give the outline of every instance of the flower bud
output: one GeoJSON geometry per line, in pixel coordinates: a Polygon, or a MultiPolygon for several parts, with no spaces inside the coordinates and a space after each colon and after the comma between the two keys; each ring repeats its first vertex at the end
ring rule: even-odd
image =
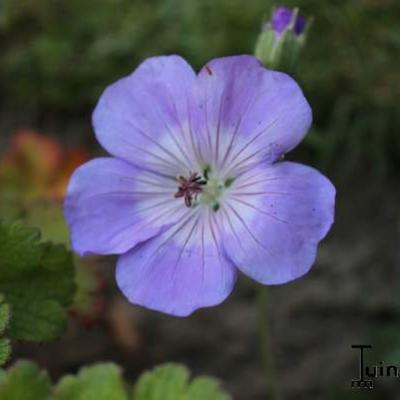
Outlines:
{"type": "Polygon", "coordinates": [[[304,45],[309,24],[303,16],[298,14],[298,8],[290,9],[286,7],[279,7],[273,11],[271,19],[264,24],[263,30],[259,36],[256,44],[255,53],[256,57],[262,61],[266,67],[281,70],[287,72],[293,72],[298,61],[301,50],[304,45]]]}

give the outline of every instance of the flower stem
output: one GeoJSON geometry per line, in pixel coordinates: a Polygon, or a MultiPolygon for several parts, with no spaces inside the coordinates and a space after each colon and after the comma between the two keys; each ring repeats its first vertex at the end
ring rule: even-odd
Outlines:
{"type": "Polygon", "coordinates": [[[259,346],[260,346],[261,360],[267,385],[268,389],[268,400],[282,400],[279,384],[277,380],[275,366],[274,353],[271,344],[271,337],[269,328],[268,309],[268,303],[267,305],[268,298],[267,287],[259,285],[257,289],[258,317],[257,315],[258,324],[259,346]]]}

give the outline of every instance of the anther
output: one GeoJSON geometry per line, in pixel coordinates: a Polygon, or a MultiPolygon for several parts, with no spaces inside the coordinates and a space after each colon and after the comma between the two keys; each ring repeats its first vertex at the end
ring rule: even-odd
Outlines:
{"type": "Polygon", "coordinates": [[[173,197],[178,198],[184,197],[184,202],[187,207],[192,207],[193,203],[193,200],[197,200],[197,197],[203,190],[202,186],[206,185],[207,181],[203,180],[201,176],[198,175],[198,173],[190,173],[189,178],[186,178],[182,176],[178,176],[177,180],[179,184],[178,190],[173,197]]]}

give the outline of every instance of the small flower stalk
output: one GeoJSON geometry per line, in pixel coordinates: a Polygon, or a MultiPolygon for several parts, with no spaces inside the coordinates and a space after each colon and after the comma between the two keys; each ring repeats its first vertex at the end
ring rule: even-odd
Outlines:
{"type": "Polygon", "coordinates": [[[307,33],[311,22],[306,20],[299,12],[299,8],[291,9],[283,6],[275,9],[272,13],[271,19],[264,24],[263,30],[259,36],[256,44],[255,51],[256,57],[262,61],[265,66],[272,69],[284,71],[289,73],[294,71],[307,38],[307,33]]]}

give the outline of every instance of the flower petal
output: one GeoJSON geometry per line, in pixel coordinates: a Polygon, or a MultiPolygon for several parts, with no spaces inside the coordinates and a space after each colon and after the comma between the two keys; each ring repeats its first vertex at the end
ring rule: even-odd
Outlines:
{"type": "Polygon", "coordinates": [[[233,56],[211,60],[199,73],[195,97],[197,103],[192,105],[193,119],[196,123],[196,130],[201,138],[202,148],[208,150],[219,170],[223,169],[227,172],[245,167],[250,163],[254,165],[261,160],[272,162],[277,160],[280,156],[294,148],[302,139],[309,129],[312,118],[310,107],[297,83],[289,76],[283,73],[265,69],[254,56],[233,56]]]}
{"type": "Polygon", "coordinates": [[[223,210],[226,216],[224,243],[225,252],[238,268],[247,275],[264,284],[281,284],[295,279],[307,273],[315,259],[318,242],[326,235],[334,219],[334,208],[335,188],[328,179],[312,168],[291,162],[280,162],[271,166],[261,167],[238,179],[233,186],[223,210]]]}
{"type": "Polygon", "coordinates": [[[212,216],[206,218],[207,210],[190,210],[187,217],[180,223],[159,236],[139,245],[126,254],[120,256],[117,266],[116,277],[118,285],[130,302],[152,309],[179,316],[185,316],[190,314],[198,308],[212,306],[220,303],[230,294],[236,279],[236,270],[228,259],[226,259],[221,251],[216,223],[211,220],[212,216]]]}
{"type": "Polygon", "coordinates": [[[179,56],[165,56],[150,58],[143,62],[130,76],[124,78],[109,86],[102,95],[93,114],[93,123],[97,138],[104,148],[113,155],[126,160],[142,168],[158,171],[162,170],[166,174],[174,176],[184,170],[192,170],[191,148],[189,144],[188,131],[182,127],[188,122],[188,95],[196,76],[189,64],[179,56]]]}
{"type": "Polygon", "coordinates": [[[142,171],[126,162],[115,158],[99,158],[90,161],[76,170],[70,181],[65,202],[65,214],[71,233],[72,244],[75,251],[82,255],[90,253],[103,254],[119,254],[125,252],[138,243],[154,236],[178,219],[182,208],[180,203],[173,196],[176,189],[175,183],[157,175],[142,171]]]}

